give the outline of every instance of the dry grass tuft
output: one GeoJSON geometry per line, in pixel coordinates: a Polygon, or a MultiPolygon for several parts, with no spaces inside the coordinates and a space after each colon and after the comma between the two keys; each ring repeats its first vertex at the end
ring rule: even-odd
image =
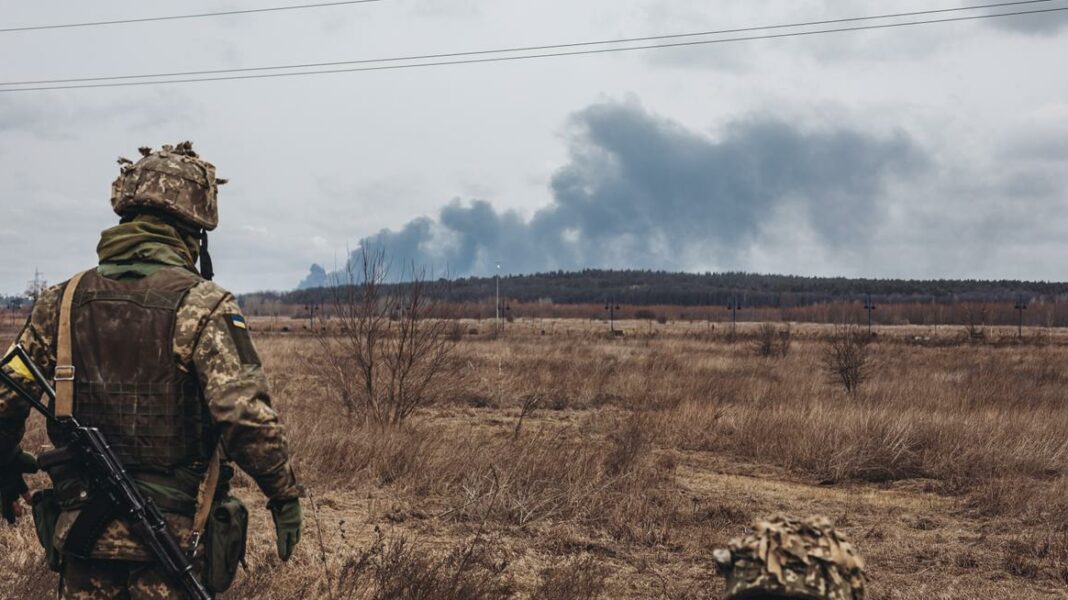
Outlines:
{"type": "Polygon", "coordinates": [[[507,564],[492,556],[492,552],[475,540],[452,549],[441,557],[436,557],[404,537],[387,538],[380,533],[374,543],[367,549],[344,560],[339,573],[337,597],[358,600],[476,600],[492,598],[510,598],[515,592],[514,584],[505,572],[507,564]]]}
{"type": "Polygon", "coordinates": [[[608,569],[588,555],[557,566],[549,567],[541,571],[539,583],[532,596],[544,600],[594,600],[603,596],[606,589],[606,583],[609,573],[608,569]]]}

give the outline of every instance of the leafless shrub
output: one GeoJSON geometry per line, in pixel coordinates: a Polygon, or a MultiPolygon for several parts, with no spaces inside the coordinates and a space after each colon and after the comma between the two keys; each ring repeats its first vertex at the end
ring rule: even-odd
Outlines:
{"type": "Polygon", "coordinates": [[[984,325],[988,319],[988,310],[986,306],[976,307],[972,305],[967,306],[965,316],[965,340],[972,343],[980,343],[986,340],[986,334],[984,325]]]}
{"type": "Polygon", "coordinates": [[[382,425],[397,425],[421,407],[448,396],[455,389],[459,370],[452,367],[452,353],[459,339],[455,322],[449,319],[445,304],[434,298],[424,272],[412,267],[404,283],[388,284],[389,268],[384,252],[364,250],[358,260],[349,262],[344,278],[329,289],[329,313],[321,317],[315,332],[319,352],[315,354],[313,367],[339,399],[346,412],[382,425]]]}
{"type": "Polygon", "coordinates": [[[824,367],[831,377],[842,384],[847,392],[851,394],[855,393],[864,381],[870,376],[873,369],[873,361],[871,339],[866,333],[854,327],[837,328],[824,354],[824,367]]]}
{"type": "Polygon", "coordinates": [[[582,558],[572,560],[562,565],[548,567],[542,570],[539,576],[540,581],[532,597],[544,600],[593,600],[604,596],[609,570],[588,555],[582,558]]]}
{"type": "Polygon", "coordinates": [[[780,328],[770,323],[763,323],[758,329],[752,343],[753,350],[760,357],[770,357],[774,356],[785,357],[789,352],[792,340],[792,330],[789,323],[780,328]]]}
{"type": "Polygon", "coordinates": [[[778,331],[779,345],[779,352],[780,356],[785,357],[789,352],[792,342],[792,329],[789,323],[787,323],[778,331]]]}

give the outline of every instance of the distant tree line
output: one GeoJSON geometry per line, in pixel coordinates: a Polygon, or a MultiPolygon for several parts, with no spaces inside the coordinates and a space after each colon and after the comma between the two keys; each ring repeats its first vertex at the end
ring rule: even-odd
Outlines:
{"type": "Polygon", "coordinates": [[[8,296],[0,295],[0,309],[7,310],[17,310],[33,302],[25,296],[8,296]]]}
{"type": "MultiPolygon", "coordinates": [[[[596,304],[611,300],[631,306],[681,306],[688,307],[725,305],[734,297],[746,308],[792,308],[855,301],[870,293],[877,304],[940,304],[1013,302],[1021,294],[1027,302],[1068,303],[1068,282],[1004,280],[921,280],[806,277],[738,272],[714,273],[674,273],[665,271],[588,269],[574,272],[563,271],[502,277],[500,283],[502,296],[521,303],[565,304],[596,304]]],[[[454,280],[439,287],[448,302],[471,303],[492,300],[495,294],[495,279],[491,277],[469,277],[454,280]]],[[[321,303],[324,296],[322,287],[288,292],[270,292],[244,295],[241,301],[257,305],[304,305],[321,303]]]]}

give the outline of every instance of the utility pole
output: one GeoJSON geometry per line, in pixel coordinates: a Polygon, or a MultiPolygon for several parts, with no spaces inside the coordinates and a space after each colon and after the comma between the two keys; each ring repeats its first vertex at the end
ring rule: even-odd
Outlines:
{"type": "Polygon", "coordinates": [[[314,331],[314,315],[321,309],[318,305],[314,303],[310,303],[305,305],[305,309],[307,313],[308,323],[308,327],[309,331],[314,331]]]}
{"type": "Polygon", "coordinates": [[[615,311],[620,310],[620,306],[614,302],[614,298],[610,298],[606,301],[605,310],[609,311],[610,325],[610,333],[615,334],[616,330],[614,329],[614,325],[615,311]]]}
{"type": "Polygon", "coordinates": [[[501,264],[498,262],[496,266],[495,285],[496,283],[495,304],[495,326],[497,331],[500,332],[500,274],[501,264]]]}
{"type": "Polygon", "coordinates": [[[713,302],[712,294],[708,294],[706,297],[706,328],[708,337],[711,338],[713,327],[712,323],[713,317],[711,306],[713,302]]]}
{"type": "Polygon", "coordinates": [[[1028,308],[1025,300],[1023,294],[1019,294],[1014,309],[1018,311],[1019,316],[1018,323],[1018,337],[1022,339],[1023,311],[1028,308]]]}
{"type": "Polygon", "coordinates": [[[34,278],[28,285],[27,295],[31,300],[34,305],[37,301],[46,284],[42,279],[40,270],[35,267],[34,278]]]}
{"type": "Polygon", "coordinates": [[[736,295],[732,295],[728,302],[727,309],[731,311],[732,324],[731,335],[731,341],[735,341],[736,334],[737,312],[741,307],[740,303],[736,295]]]}
{"type": "Polygon", "coordinates": [[[872,314],[876,307],[872,299],[871,294],[866,294],[865,298],[864,307],[867,312],[868,320],[868,333],[869,339],[872,335],[872,314]]]}

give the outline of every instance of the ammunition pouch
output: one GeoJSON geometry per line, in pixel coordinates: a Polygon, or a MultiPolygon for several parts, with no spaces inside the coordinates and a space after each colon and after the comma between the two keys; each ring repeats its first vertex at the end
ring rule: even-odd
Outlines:
{"type": "Polygon", "coordinates": [[[210,513],[203,542],[205,550],[206,566],[204,576],[204,584],[214,593],[224,593],[232,585],[239,565],[244,563],[249,515],[248,510],[238,498],[227,497],[214,504],[210,513]]]}
{"type": "Polygon", "coordinates": [[[90,499],[89,481],[84,475],[84,470],[76,459],[76,455],[66,447],[60,447],[40,454],[38,460],[40,467],[47,472],[53,484],[53,492],[54,500],[62,511],[76,510],[85,505],[90,499]]]}
{"type": "Polygon", "coordinates": [[[33,518],[37,537],[44,550],[47,563],[50,570],[59,572],[61,564],[61,555],[54,543],[54,538],[56,526],[61,510],[52,489],[36,491],[31,500],[33,518]]]}
{"type": "MultiPolygon", "coordinates": [[[[89,559],[96,541],[115,515],[115,507],[107,497],[95,497],[92,493],[89,480],[84,475],[84,470],[74,453],[64,446],[42,453],[39,457],[39,463],[48,474],[53,484],[53,490],[48,490],[51,503],[55,506],[56,521],[60,512],[79,510],[79,514],[66,537],[61,551],[84,559],[89,559]]],[[[38,536],[42,534],[42,524],[38,524],[38,536]]],[[[55,519],[50,528],[54,536],[55,519]]],[[[35,523],[37,518],[37,509],[35,505],[35,523]]],[[[54,545],[50,543],[45,550],[54,545]]],[[[58,553],[60,549],[52,548],[58,553]]],[[[43,506],[42,513],[47,509],[43,506]]]]}
{"type": "MultiPolygon", "coordinates": [[[[89,559],[99,538],[118,514],[115,504],[111,498],[99,495],[93,488],[74,452],[64,446],[39,454],[38,463],[48,474],[53,484],[53,490],[47,490],[50,504],[55,506],[55,516],[50,527],[53,533],[59,513],[70,511],[80,511],[71,526],[62,547],[54,550],[84,559],[89,559]]],[[[141,492],[160,509],[165,512],[192,516],[194,507],[189,503],[179,502],[142,487],[141,492]]],[[[135,475],[150,488],[158,477],[149,473],[135,475]]],[[[168,478],[160,477],[160,482],[167,483],[168,478]]],[[[38,525],[38,534],[42,535],[41,525],[38,525]]]]}

